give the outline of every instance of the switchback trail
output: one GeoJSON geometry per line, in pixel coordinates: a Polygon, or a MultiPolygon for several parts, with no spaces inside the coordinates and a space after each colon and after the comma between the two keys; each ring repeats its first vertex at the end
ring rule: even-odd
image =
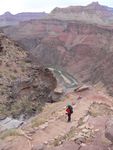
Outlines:
{"type": "MultiPolygon", "coordinates": [[[[85,121],[87,124],[87,119],[88,111],[90,107],[94,102],[99,104],[104,103],[109,106],[112,107],[112,99],[111,99],[103,93],[97,91],[92,88],[88,91],[84,92],[78,94],[73,92],[68,94],[62,101],[55,103],[46,105],[42,113],[32,119],[35,121],[32,121],[21,128],[20,131],[23,130],[24,134],[20,136],[17,136],[7,137],[0,148],[5,148],[4,144],[10,147],[11,150],[29,150],[33,149],[37,145],[43,145],[50,148],[54,149],[53,147],[57,145],[58,140],[63,139],[65,142],[66,138],[66,135],[68,135],[72,129],[77,129],[80,124],[80,120],[86,116],[86,121],[85,121]],[[72,121],[69,123],[67,123],[67,117],[65,114],[65,110],[67,103],[69,103],[73,104],[74,111],[72,115],[72,121]],[[80,95],[82,99],[77,99],[80,95]],[[33,122],[35,123],[33,127],[33,122]]],[[[72,138],[71,136],[70,139],[72,138]]]]}

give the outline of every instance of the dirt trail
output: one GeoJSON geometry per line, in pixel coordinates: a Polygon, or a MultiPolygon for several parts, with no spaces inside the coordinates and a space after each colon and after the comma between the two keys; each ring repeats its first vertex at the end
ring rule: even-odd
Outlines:
{"type": "Polygon", "coordinates": [[[26,136],[13,137],[7,138],[6,141],[10,148],[8,149],[15,150],[31,150],[33,146],[40,144],[44,144],[47,145],[50,143],[54,142],[54,140],[61,136],[64,136],[69,133],[69,132],[72,128],[73,127],[77,127],[78,123],[79,120],[86,115],[89,109],[89,108],[93,102],[101,103],[105,103],[109,105],[110,106],[112,106],[112,102],[111,99],[102,93],[100,93],[92,89],[91,91],[85,92],[84,92],[77,94],[73,92],[68,94],[65,99],[60,102],[52,104],[46,105],[46,106],[41,114],[37,117],[35,117],[35,120],[38,121],[38,119],[42,118],[45,119],[45,122],[40,125],[39,127],[31,128],[31,124],[27,125],[24,126],[22,130],[23,130],[27,136],[31,138],[30,139],[25,137],[26,136]],[[67,118],[65,114],[65,106],[66,106],[69,101],[72,105],[73,103],[74,111],[74,112],[72,116],[72,121],[69,123],[67,123],[67,118]],[[78,95],[79,96],[83,97],[79,100],[77,100],[78,95]]]}

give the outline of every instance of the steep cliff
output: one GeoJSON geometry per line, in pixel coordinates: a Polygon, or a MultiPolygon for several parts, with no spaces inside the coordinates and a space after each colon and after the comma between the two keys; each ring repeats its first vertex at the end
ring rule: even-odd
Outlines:
{"type": "Polygon", "coordinates": [[[33,114],[38,111],[38,112],[41,111],[42,106],[48,99],[49,94],[53,91],[56,86],[56,80],[53,76],[53,75],[49,70],[39,66],[40,65],[34,66],[28,56],[28,53],[17,45],[18,44],[8,39],[4,34],[0,33],[0,118],[3,118],[7,116],[11,116],[16,117],[21,115],[22,114],[25,116],[29,116],[33,114]]]}

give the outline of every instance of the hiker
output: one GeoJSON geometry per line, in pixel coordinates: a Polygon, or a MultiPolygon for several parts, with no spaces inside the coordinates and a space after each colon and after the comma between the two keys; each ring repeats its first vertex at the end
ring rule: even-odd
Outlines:
{"type": "Polygon", "coordinates": [[[68,120],[66,121],[70,122],[71,120],[71,115],[73,112],[73,107],[71,105],[67,105],[66,109],[66,113],[68,117],[68,120]]]}

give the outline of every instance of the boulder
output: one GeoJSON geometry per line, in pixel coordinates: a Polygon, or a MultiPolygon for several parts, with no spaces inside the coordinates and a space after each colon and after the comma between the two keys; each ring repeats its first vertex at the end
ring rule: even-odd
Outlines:
{"type": "Polygon", "coordinates": [[[83,85],[81,86],[76,88],[74,91],[79,92],[87,90],[89,90],[90,87],[87,85],[83,85]]]}
{"type": "Polygon", "coordinates": [[[105,137],[112,142],[113,142],[113,118],[109,119],[106,123],[105,128],[105,137]]]}
{"type": "Polygon", "coordinates": [[[20,127],[23,123],[23,121],[18,121],[20,120],[13,119],[9,117],[6,118],[1,121],[0,122],[0,132],[3,131],[7,130],[8,129],[12,129],[20,127]]]}
{"type": "Polygon", "coordinates": [[[63,89],[59,87],[55,88],[54,92],[56,93],[54,94],[63,94],[63,89]]]}
{"type": "Polygon", "coordinates": [[[38,127],[42,130],[43,130],[48,127],[48,122],[45,123],[39,126],[41,127],[38,127]]]}
{"type": "Polygon", "coordinates": [[[37,144],[39,145],[34,145],[31,150],[44,150],[44,145],[42,144],[37,144]]]}

